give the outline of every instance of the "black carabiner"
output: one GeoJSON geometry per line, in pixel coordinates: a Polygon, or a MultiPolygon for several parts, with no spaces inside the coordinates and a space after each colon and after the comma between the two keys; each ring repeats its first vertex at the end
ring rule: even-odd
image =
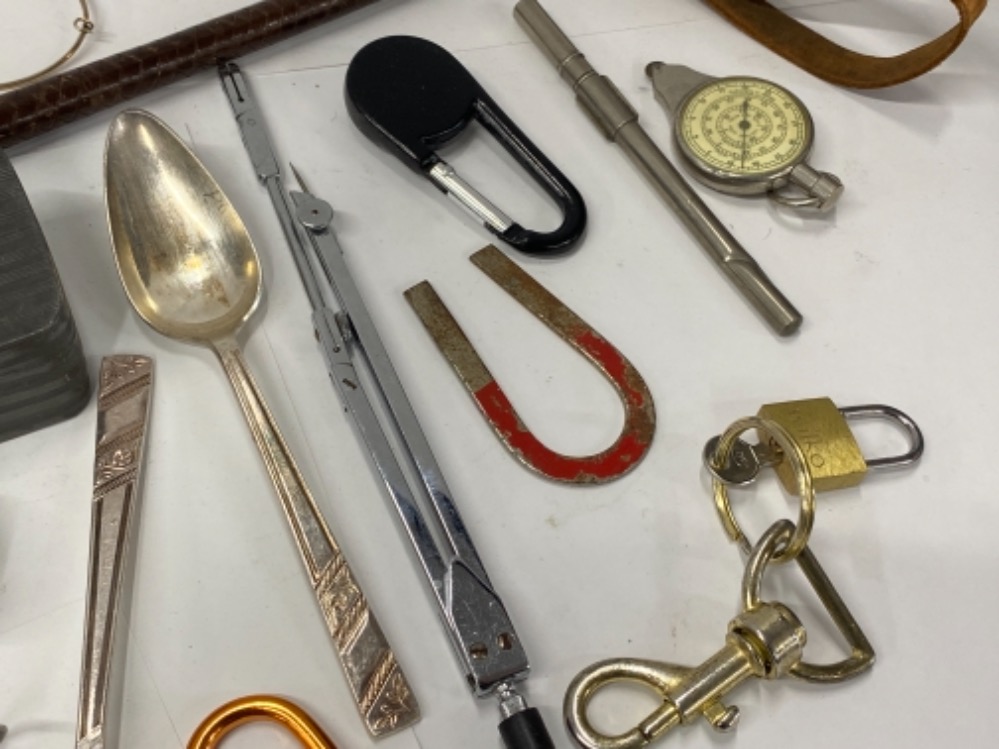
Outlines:
{"type": "Polygon", "coordinates": [[[352,58],[346,74],[345,97],[352,120],[366,136],[383,146],[458,201],[480,219],[485,227],[516,249],[531,254],[555,254],[569,249],[582,235],[586,221],[586,205],[575,187],[503,112],[462,64],[443,48],[427,40],[408,36],[389,36],[367,44],[352,58]],[[547,233],[528,230],[512,220],[465,181],[434,151],[457,137],[474,118],[480,122],[559,205],[564,218],[559,228],[547,233]]]}

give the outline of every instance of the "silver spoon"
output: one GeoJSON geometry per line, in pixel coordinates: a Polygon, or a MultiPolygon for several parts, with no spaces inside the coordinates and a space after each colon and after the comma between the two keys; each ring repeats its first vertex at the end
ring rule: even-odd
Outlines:
{"type": "Polygon", "coordinates": [[[375,618],[314,501],[247,366],[235,335],[257,306],[262,289],[258,256],[243,222],[214,179],[196,157],[165,124],[145,111],[129,110],[117,115],[108,132],[105,159],[105,187],[109,226],[119,275],[134,309],[153,328],[166,336],[211,346],[224,367],[290,523],[323,616],[333,640],[355,700],[370,733],[377,736],[410,724],[420,718],[416,700],[375,618]]]}

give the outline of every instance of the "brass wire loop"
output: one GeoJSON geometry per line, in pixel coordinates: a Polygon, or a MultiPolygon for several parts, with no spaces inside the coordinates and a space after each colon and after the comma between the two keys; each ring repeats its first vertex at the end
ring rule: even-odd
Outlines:
{"type": "Polygon", "coordinates": [[[69,49],[54,62],[46,67],[30,75],[12,81],[0,82],[0,91],[15,89],[42,78],[55,70],[70,60],[78,51],[88,35],[92,33],[95,29],[86,0],[79,0],[83,16],[76,18],[73,22],[73,28],[77,31],[78,36],[69,49]]]}
{"type": "MultiPolygon", "coordinates": [[[[737,420],[720,436],[712,463],[716,466],[724,466],[739,436],[750,429],[756,429],[760,434],[770,436],[781,448],[795,476],[800,502],[799,518],[785,546],[772,554],[771,561],[775,563],[783,563],[798,557],[807,545],[814,521],[815,509],[815,492],[812,477],[802,448],[780,424],[771,420],[753,416],[737,420]]],[[[734,514],[726,483],[715,477],[713,481],[713,494],[714,502],[724,529],[731,540],[737,543],[747,556],[751,553],[755,545],[750,543],[734,514]]]]}

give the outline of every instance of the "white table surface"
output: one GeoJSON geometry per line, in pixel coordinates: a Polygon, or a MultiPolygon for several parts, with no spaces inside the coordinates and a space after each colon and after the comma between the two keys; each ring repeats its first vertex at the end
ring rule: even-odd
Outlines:
{"type": "MultiPolygon", "coordinates": [[[[753,314],[625,158],[584,119],[569,90],[511,17],[511,0],[385,0],[242,61],[277,148],[335,208],[344,251],[486,563],[533,661],[525,694],[542,712],[560,748],[572,745],[560,718],[564,689],[579,668],[615,655],[697,664],[716,651],[738,606],[742,559],[717,522],[699,452],[706,439],[766,402],[825,395],[844,405],[882,401],[911,413],[926,433],[927,453],[915,470],[870,478],[858,488],[821,496],[811,545],[879,653],[875,669],[855,681],[826,687],[786,681],[744,684],[730,699],[744,709],[737,746],[991,746],[994,685],[999,509],[988,480],[996,423],[999,117],[999,22],[989,9],[951,60],[914,82],[883,91],[851,92],[814,79],[743,35],[695,0],[547,0],[546,7],[599,71],[610,76],[639,112],[651,136],[671,154],[668,123],[642,71],[651,59],[674,60],[715,75],[744,73],[778,80],[809,104],[818,128],[813,163],[840,175],[848,189],[832,215],[808,219],[753,201],[697,190],[806,317],[798,336],[780,340],[753,314]],[[425,36],[450,49],[585,195],[591,218],[579,250],[553,261],[510,255],[632,359],[654,392],[659,422],[649,455],[633,474],[599,487],[556,486],[523,469],[496,440],[401,295],[410,284],[431,279],[531,427],[556,450],[594,452],[612,442],[623,421],[616,396],[597,374],[466,261],[492,237],[434,189],[358,133],[341,96],[346,65],[362,44],[394,32],[425,36]]],[[[111,111],[13,149],[10,155],[42,225],[77,320],[92,375],[106,353],[153,355],[157,369],[125,653],[121,747],[176,749],[214,706],[249,692],[279,693],[307,707],[344,749],[372,746],[354,709],[288,530],[223,373],[209,350],[166,339],[141,323],[127,303],[115,271],[104,217],[102,151],[111,111]]],[[[208,71],[130,102],[163,118],[194,148],[241,212],[262,255],[266,299],[242,338],[254,372],[421,700],[423,721],[378,743],[383,749],[499,747],[496,705],[470,696],[405,537],[330,386],[310,327],[308,306],[264,190],[257,184],[215,73],[208,71]]],[[[0,445],[0,720],[11,728],[3,749],[69,747],[74,737],[87,558],[95,403],[75,418],[0,445]]],[[[941,0],[849,2],[781,2],[831,37],[872,53],[890,53],[915,45],[953,24],[953,8],[941,0]]],[[[83,64],[239,8],[244,0],[95,1],[97,30],[73,65],[83,64]]],[[[525,226],[554,226],[556,212],[481,130],[444,154],[525,226]]],[[[76,3],[5,3],[0,55],[3,78],[38,68],[62,48],[76,3]]],[[[838,645],[802,580],[783,573],[767,592],[797,608],[810,632],[809,659],[833,659],[838,645]]],[[[797,506],[768,479],[740,504],[755,533],[797,506]]],[[[655,701],[627,688],[599,701],[599,721],[608,729],[629,728],[655,701]]],[[[254,727],[231,739],[231,747],[291,747],[292,741],[272,728],[254,727]]],[[[701,720],[666,739],[676,746],[715,746],[722,741],[701,720]]],[[[859,435],[872,455],[904,447],[895,431],[870,426],[859,435]]]]}

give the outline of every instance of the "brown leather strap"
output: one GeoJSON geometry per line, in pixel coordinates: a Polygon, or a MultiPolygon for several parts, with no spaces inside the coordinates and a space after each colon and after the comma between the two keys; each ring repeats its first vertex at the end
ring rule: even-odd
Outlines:
{"type": "Polygon", "coordinates": [[[0,147],[6,148],[55,129],[83,117],[181,79],[221,61],[244,55],[340,16],[375,0],[263,0],[247,7],[129,50],[49,78],[0,97],[0,147]]]}
{"type": "Polygon", "coordinates": [[[856,88],[876,88],[894,85],[915,78],[936,66],[952,53],[964,38],[972,24],[984,10],[987,0],[951,0],[961,16],[958,24],[941,36],[916,48],[892,57],[879,57],[858,53],[836,44],[763,0],[706,0],[718,12],[739,28],[785,58],[822,79],[838,85],[856,88]]]}

